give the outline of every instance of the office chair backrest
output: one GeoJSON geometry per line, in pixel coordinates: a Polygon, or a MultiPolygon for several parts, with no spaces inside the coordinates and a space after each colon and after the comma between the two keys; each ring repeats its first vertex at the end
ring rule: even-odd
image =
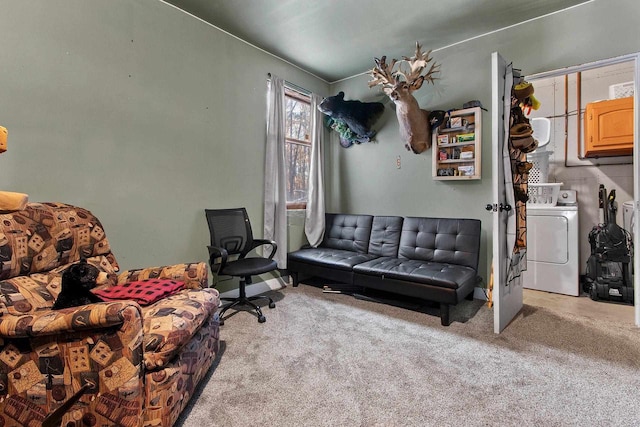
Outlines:
{"type": "Polygon", "coordinates": [[[211,242],[211,246],[214,246],[226,249],[229,255],[239,254],[244,256],[253,248],[253,240],[252,231],[248,215],[245,208],[235,208],[231,209],[205,209],[206,216],[210,232],[211,242]]]}

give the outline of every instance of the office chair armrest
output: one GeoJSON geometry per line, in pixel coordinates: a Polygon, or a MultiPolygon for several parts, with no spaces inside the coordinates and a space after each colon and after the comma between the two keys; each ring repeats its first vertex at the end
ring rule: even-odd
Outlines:
{"type": "Polygon", "coordinates": [[[275,254],[277,250],[277,243],[274,241],[266,239],[254,239],[253,242],[253,249],[260,246],[266,245],[270,245],[272,246],[272,250],[269,256],[268,255],[268,259],[272,259],[275,254]]]}
{"type": "Polygon", "coordinates": [[[216,274],[223,269],[226,264],[228,256],[228,253],[226,249],[212,246],[208,246],[209,256],[209,264],[212,270],[216,274]],[[216,265],[215,261],[217,258],[221,258],[220,262],[217,269],[214,269],[214,265],[216,265]]]}

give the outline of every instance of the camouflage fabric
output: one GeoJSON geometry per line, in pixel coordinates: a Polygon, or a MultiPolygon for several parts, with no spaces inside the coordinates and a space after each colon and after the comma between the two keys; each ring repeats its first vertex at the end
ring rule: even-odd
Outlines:
{"type": "Polygon", "coordinates": [[[0,336],[5,337],[8,329],[12,338],[3,340],[0,352],[0,426],[41,426],[46,416],[66,401],[86,383],[91,386],[65,416],[62,425],[111,425],[138,426],[143,412],[141,393],[143,389],[142,338],[142,320],[139,306],[123,302],[96,304],[54,312],[50,310],[45,311],[39,316],[32,315],[16,316],[6,315],[0,318],[0,336]],[[85,331],[73,332],[80,325],[85,331]]]}
{"type": "Polygon", "coordinates": [[[13,277],[48,271],[60,266],[79,261],[82,255],[86,258],[105,254],[116,271],[119,267],[111,253],[110,246],[101,223],[98,219],[85,209],[61,203],[29,203],[26,209],[8,214],[0,215],[0,280],[13,277]]]}
{"type": "Polygon", "coordinates": [[[217,311],[219,300],[218,292],[213,289],[204,289],[202,290],[185,290],[163,299],[152,305],[142,308],[144,323],[144,357],[145,367],[149,370],[165,367],[174,358],[199,330],[204,322],[210,317],[210,313],[217,311]]]}
{"type": "MultiPolygon", "coordinates": [[[[13,315],[20,315],[51,308],[61,290],[61,275],[68,268],[68,264],[44,273],[35,273],[25,276],[18,276],[0,281],[0,312],[6,312],[13,315]]],[[[117,284],[117,275],[113,267],[105,256],[100,256],[87,259],[88,263],[96,267],[100,272],[97,282],[98,287],[111,286],[117,284]]]]}
{"type": "Polygon", "coordinates": [[[147,371],[144,378],[145,396],[144,408],[145,416],[144,426],[169,426],[173,425],[193,394],[196,386],[207,373],[215,358],[219,349],[219,323],[218,314],[208,317],[194,336],[183,348],[177,357],[173,358],[169,364],[158,370],[147,371]]]}
{"type": "Polygon", "coordinates": [[[199,289],[208,286],[207,282],[208,276],[208,268],[206,263],[201,263],[181,264],[170,266],[154,267],[142,269],[129,270],[122,272],[118,275],[117,284],[123,284],[129,282],[159,278],[175,280],[184,282],[186,288],[193,289],[199,289]]]}
{"type": "Polygon", "coordinates": [[[63,417],[62,426],[168,426],[173,424],[213,362],[218,350],[219,319],[215,313],[219,304],[219,292],[208,288],[208,270],[205,263],[191,263],[131,270],[118,274],[118,266],[100,221],[85,209],[59,203],[31,203],[22,211],[0,215],[0,426],[40,426],[47,415],[59,407],[86,384],[90,387],[63,417]],[[51,310],[61,288],[61,274],[82,257],[99,270],[98,287],[105,287],[148,278],[170,279],[184,281],[187,289],[143,308],[133,301],[104,302],[59,310],[51,310]]]}

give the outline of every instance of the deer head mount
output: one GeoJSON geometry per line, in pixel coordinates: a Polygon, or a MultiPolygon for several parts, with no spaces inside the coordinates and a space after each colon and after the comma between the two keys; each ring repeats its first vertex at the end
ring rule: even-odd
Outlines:
{"type": "Polygon", "coordinates": [[[433,60],[430,56],[431,50],[425,53],[422,52],[420,44],[416,42],[416,52],[412,58],[405,57],[400,61],[394,59],[387,65],[385,56],[375,59],[376,66],[372,70],[370,74],[372,78],[368,83],[370,88],[381,85],[383,90],[396,105],[396,114],[398,119],[401,137],[405,143],[405,147],[418,155],[431,147],[431,129],[428,119],[429,112],[421,109],[412,93],[420,88],[425,81],[433,84],[435,79],[433,74],[439,72],[439,65],[434,62],[427,68],[433,60]],[[409,69],[402,68],[402,64],[407,64],[409,69]],[[425,75],[421,73],[428,69],[425,75]],[[398,65],[397,69],[393,68],[398,65]]]}

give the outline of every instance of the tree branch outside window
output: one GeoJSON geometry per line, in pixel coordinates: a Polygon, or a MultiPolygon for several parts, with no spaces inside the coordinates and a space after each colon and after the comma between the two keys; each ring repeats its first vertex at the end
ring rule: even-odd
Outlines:
{"type": "Polygon", "coordinates": [[[305,209],[307,201],[311,151],[310,132],[311,119],[310,102],[309,97],[289,89],[285,89],[285,96],[286,107],[285,130],[286,137],[285,141],[286,187],[287,209],[305,209]]]}

